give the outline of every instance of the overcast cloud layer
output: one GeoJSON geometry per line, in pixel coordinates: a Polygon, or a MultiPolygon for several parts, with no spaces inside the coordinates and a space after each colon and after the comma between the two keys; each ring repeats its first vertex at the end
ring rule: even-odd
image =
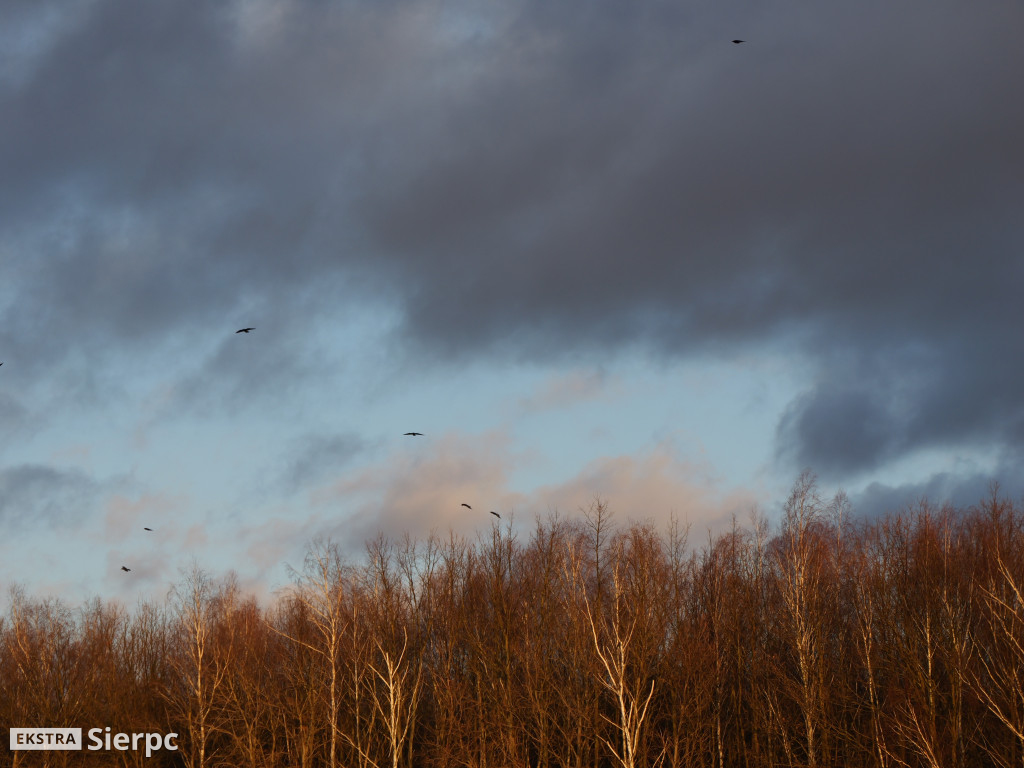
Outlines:
{"type": "MultiPolygon", "coordinates": [[[[929,448],[980,446],[1012,470],[1024,450],[1024,193],[1023,4],[1006,1],[709,2],[451,2],[268,0],[145,2],[134,0],[6,0],[0,17],[0,359],[17,361],[19,385],[89,402],[111,402],[120,392],[104,365],[131,355],[178,355],[202,328],[274,318],[259,359],[226,345],[183,365],[169,406],[215,412],[247,394],[287,392],[289,376],[320,375],[332,365],[319,360],[309,330],[339,306],[380,304],[396,317],[391,342],[412,366],[484,360],[604,360],[627,350],[671,360],[776,345],[813,373],[779,419],[775,450],[784,467],[810,466],[837,482],[929,448]]],[[[290,484],[322,475],[316,461],[347,461],[360,439],[313,434],[286,475],[290,484]]],[[[31,431],[40,415],[5,384],[0,410],[5,430],[31,431]]],[[[27,463],[0,475],[7,489],[25,494],[50,471],[27,463]]],[[[71,475],[58,483],[70,492],[87,481],[71,475]]]]}

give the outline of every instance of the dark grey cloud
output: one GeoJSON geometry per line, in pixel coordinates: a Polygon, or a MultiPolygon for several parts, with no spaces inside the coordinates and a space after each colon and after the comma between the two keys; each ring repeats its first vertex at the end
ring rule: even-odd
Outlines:
{"type": "Polygon", "coordinates": [[[186,415],[212,416],[219,415],[235,416],[252,408],[273,408],[275,412],[284,415],[304,408],[303,401],[288,397],[311,383],[324,386],[346,368],[345,361],[324,353],[318,344],[305,338],[316,333],[317,313],[315,306],[291,298],[282,306],[262,305],[246,314],[240,314],[233,324],[207,329],[209,346],[207,354],[187,356],[173,360],[167,370],[168,380],[172,382],[170,394],[155,414],[155,419],[174,420],[186,415]],[[254,330],[247,334],[237,334],[238,327],[248,327],[249,318],[256,316],[254,330]]]}
{"type": "Polygon", "coordinates": [[[0,522],[12,528],[74,524],[85,520],[94,509],[99,488],[95,481],[83,473],[76,470],[64,470],[40,464],[25,464],[0,468],[0,522]]]}
{"type": "Polygon", "coordinates": [[[347,465],[361,452],[366,448],[366,441],[354,434],[313,434],[293,441],[291,449],[291,458],[282,477],[282,483],[291,492],[302,489],[313,483],[321,481],[332,472],[336,472],[347,465]]]}
{"type": "Polygon", "coordinates": [[[4,387],[0,387],[0,427],[7,436],[19,436],[30,428],[36,426],[38,419],[20,399],[4,391],[4,387]]]}
{"type": "Polygon", "coordinates": [[[783,455],[798,465],[813,466],[826,478],[837,478],[851,472],[877,469],[885,462],[921,447],[984,449],[999,445],[1019,452],[1024,446],[1024,399],[1020,385],[1024,380],[1024,345],[1010,327],[991,326],[971,327],[965,322],[961,332],[932,338],[919,337],[913,345],[896,343],[901,331],[895,327],[891,344],[824,355],[823,371],[813,386],[792,402],[780,421],[778,433],[783,455]]]}
{"type": "Polygon", "coordinates": [[[781,445],[793,452],[793,462],[813,466],[826,477],[850,467],[877,466],[898,450],[901,436],[899,415],[886,398],[867,384],[827,379],[794,401],[783,416],[780,427],[781,445]]]}
{"type": "Polygon", "coordinates": [[[1019,474],[1020,460],[1020,455],[1014,460],[1004,457],[993,470],[973,466],[961,466],[952,471],[934,473],[923,481],[898,484],[872,482],[851,498],[851,505],[855,513],[864,518],[871,519],[890,514],[898,514],[913,508],[922,501],[935,509],[947,503],[958,509],[967,509],[991,497],[993,488],[998,489],[998,495],[1019,501],[1024,498],[1024,483],[1019,474]]]}
{"type": "MultiPolygon", "coordinates": [[[[541,360],[576,354],[595,358],[637,345],[658,356],[727,351],[747,345],[783,343],[818,374],[779,422],[779,455],[835,476],[858,472],[926,446],[967,444],[1024,445],[1023,302],[1024,101],[1015,97],[1024,62],[1021,4],[868,0],[844,6],[792,2],[660,4],[513,2],[489,5],[453,2],[138,3],[133,0],[95,0],[66,6],[9,4],[3,20],[35,32],[13,55],[14,75],[0,79],[0,282],[20,289],[0,305],[0,344],[33,359],[39,371],[83,354],[149,347],[218,323],[255,305],[299,308],[310,296],[395,301],[406,347],[433,361],[511,355],[541,360]]],[[[286,350],[284,334],[267,352],[286,350]]]]}

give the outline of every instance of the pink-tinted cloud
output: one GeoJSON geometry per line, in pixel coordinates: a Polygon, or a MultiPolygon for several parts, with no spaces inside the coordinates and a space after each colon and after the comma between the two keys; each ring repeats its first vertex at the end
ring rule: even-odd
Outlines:
{"type": "Polygon", "coordinates": [[[648,520],[658,525],[667,524],[673,515],[681,522],[691,524],[695,534],[705,530],[720,530],[736,515],[742,519],[757,504],[758,498],[753,491],[742,489],[721,489],[704,466],[679,458],[667,444],[662,444],[643,454],[602,457],[592,462],[575,476],[563,482],[535,489],[529,496],[529,506],[537,510],[554,509],[569,515],[588,509],[598,497],[607,503],[618,519],[648,520]]]}
{"type": "Polygon", "coordinates": [[[553,377],[544,382],[535,392],[518,400],[518,411],[525,413],[533,413],[558,408],[570,407],[576,404],[616,394],[621,388],[618,381],[608,376],[604,369],[598,368],[589,370],[583,369],[573,370],[566,374],[553,377]]]}
{"type": "Polygon", "coordinates": [[[187,529],[185,533],[185,539],[184,544],[185,548],[190,549],[205,547],[208,542],[208,538],[206,526],[202,524],[194,524],[187,529]]]}
{"type": "Polygon", "coordinates": [[[243,533],[247,545],[245,551],[248,563],[255,566],[261,574],[283,562],[290,561],[300,544],[313,540],[324,522],[316,516],[297,520],[283,513],[243,533]]]}
{"type": "Polygon", "coordinates": [[[477,436],[450,433],[437,438],[419,439],[399,454],[389,457],[382,463],[341,479],[313,496],[314,505],[324,508],[335,504],[342,510],[356,508],[333,533],[361,542],[380,532],[397,538],[407,533],[415,537],[426,537],[432,530],[445,531],[449,529],[467,535],[494,520],[487,512],[514,506],[526,497],[508,487],[508,474],[518,463],[506,434],[496,431],[477,436]],[[462,503],[468,503],[473,509],[463,508],[462,503]]]}
{"type": "Polygon", "coordinates": [[[323,533],[348,542],[355,551],[380,532],[393,538],[408,535],[422,539],[433,530],[444,532],[450,529],[468,537],[497,521],[488,514],[492,509],[501,514],[503,523],[513,520],[518,525],[555,510],[567,517],[583,513],[598,497],[607,502],[619,520],[648,520],[658,525],[666,525],[673,515],[682,522],[689,522],[696,533],[723,529],[734,515],[744,520],[759,498],[753,490],[721,488],[706,466],[678,457],[667,443],[640,454],[598,458],[564,481],[530,489],[511,487],[511,472],[524,457],[511,452],[508,437],[496,431],[478,436],[451,434],[412,446],[372,467],[344,477],[313,495],[314,504],[320,512],[337,507],[339,523],[326,526],[323,533]],[[460,506],[468,502],[473,510],[460,506]]]}

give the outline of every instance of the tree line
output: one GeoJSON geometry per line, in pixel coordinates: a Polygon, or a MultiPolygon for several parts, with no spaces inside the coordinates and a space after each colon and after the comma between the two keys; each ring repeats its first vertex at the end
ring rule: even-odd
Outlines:
{"type": "Polygon", "coordinates": [[[455,536],[372,541],[358,563],[345,558],[332,541],[314,541],[292,586],[266,605],[243,593],[233,575],[214,577],[194,567],[161,603],[143,603],[133,610],[97,598],[74,611],[56,598],[32,599],[16,588],[0,625],[0,722],[12,726],[111,727],[118,732],[178,732],[178,752],[7,752],[6,765],[364,768],[442,767],[645,768],[816,766],[961,768],[984,765],[1024,768],[1024,515],[1020,506],[994,492],[972,508],[919,504],[875,521],[854,518],[844,497],[822,498],[811,474],[796,483],[775,526],[756,516],[697,546],[678,522],[660,531],[648,524],[616,521],[600,500],[578,521],[549,516],[521,537],[498,525],[477,542],[455,536]]]}

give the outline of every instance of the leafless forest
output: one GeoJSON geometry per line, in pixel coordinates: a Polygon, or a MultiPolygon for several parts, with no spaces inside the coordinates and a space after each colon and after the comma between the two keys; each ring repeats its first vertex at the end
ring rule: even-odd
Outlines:
{"type": "Polygon", "coordinates": [[[678,526],[666,531],[620,521],[598,502],[579,520],[542,519],[529,536],[515,536],[497,524],[479,542],[440,536],[424,541],[373,541],[359,562],[345,561],[331,542],[314,542],[294,586],[263,608],[229,576],[212,576],[195,569],[176,586],[166,603],[126,607],[96,599],[81,610],[14,592],[12,608],[0,621],[0,722],[8,726],[109,726],[119,732],[178,732],[179,751],[145,757],[143,752],[5,752],[6,765],[72,765],[373,767],[468,766],[475,768],[810,766],[1024,767],[1024,515],[1020,506],[994,493],[969,509],[920,505],[878,521],[856,521],[842,497],[823,500],[809,474],[796,482],[777,527],[753,517],[710,541],[678,526]]]}

